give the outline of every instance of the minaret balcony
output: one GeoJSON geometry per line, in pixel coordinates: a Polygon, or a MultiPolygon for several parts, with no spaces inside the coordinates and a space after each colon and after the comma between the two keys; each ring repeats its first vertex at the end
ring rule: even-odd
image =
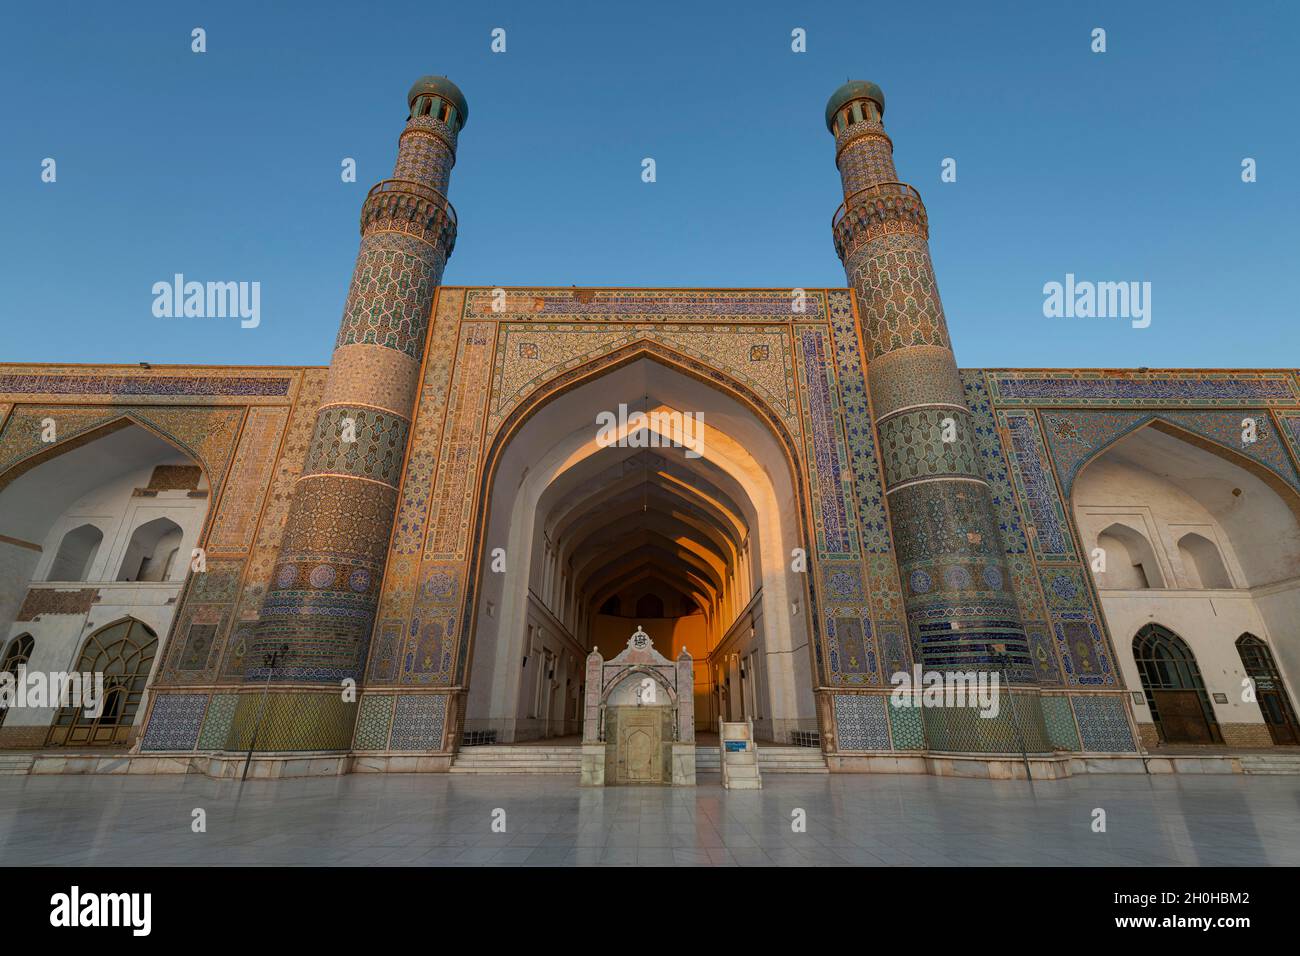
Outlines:
{"type": "Polygon", "coordinates": [[[863,243],[882,235],[897,233],[908,233],[928,238],[928,221],[926,211],[918,191],[910,185],[899,182],[879,182],[853,193],[837,208],[832,220],[832,231],[836,250],[842,261],[863,243]]]}
{"type": "Polygon", "coordinates": [[[423,183],[409,180],[389,179],[378,183],[369,191],[362,210],[360,223],[362,234],[383,229],[398,231],[418,236],[428,242],[445,245],[447,256],[451,253],[457,230],[457,222],[455,210],[445,196],[436,189],[423,183]]]}

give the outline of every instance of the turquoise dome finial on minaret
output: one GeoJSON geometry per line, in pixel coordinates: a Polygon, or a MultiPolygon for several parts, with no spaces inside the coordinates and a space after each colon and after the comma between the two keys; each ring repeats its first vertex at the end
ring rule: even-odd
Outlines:
{"type": "Polygon", "coordinates": [[[885,99],[883,91],[877,84],[866,81],[854,81],[850,80],[837,89],[829,99],[825,113],[826,126],[834,133],[834,120],[837,113],[852,101],[862,99],[869,100],[876,104],[879,113],[882,118],[885,110],[885,99]]]}
{"type": "Polygon", "coordinates": [[[468,105],[464,95],[457,85],[445,76],[427,75],[421,77],[413,84],[408,93],[408,104],[413,115],[418,115],[421,111],[417,109],[417,105],[423,98],[438,98],[448,103],[454,108],[457,119],[456,124],[457,129],[463,129],[468,120],[468,105]]]}

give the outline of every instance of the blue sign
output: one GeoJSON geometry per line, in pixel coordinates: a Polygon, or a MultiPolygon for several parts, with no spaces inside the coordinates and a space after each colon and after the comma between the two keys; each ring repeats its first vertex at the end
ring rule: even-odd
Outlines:
{"type": "Polygon", "coordinates": [[[726,752],[742,752],[746,750],[747,746],[745,741],[730,741],[725,741],[725,748],[726,752]]]}

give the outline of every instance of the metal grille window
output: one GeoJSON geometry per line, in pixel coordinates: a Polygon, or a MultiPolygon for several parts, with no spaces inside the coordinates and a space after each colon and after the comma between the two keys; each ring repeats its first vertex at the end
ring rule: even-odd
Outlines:
{"type": "Polygon", "coordinates": [[[1157,624],[1148,624],[1142,628],[1134,638],[1133,651],[1147,701],[1154,719],[1159,725],[1161,718],[1157,691],[1195,691],[1208,728],[1217,729],[1217,723],[1210,700],[1193,653],[1183,640],[1175,633],[1157,624]]]}

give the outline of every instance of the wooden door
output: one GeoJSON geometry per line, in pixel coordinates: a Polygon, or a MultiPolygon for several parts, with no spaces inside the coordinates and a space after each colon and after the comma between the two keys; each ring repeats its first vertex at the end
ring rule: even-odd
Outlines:
{"type": "Polygon", "coordinates": [[[617,782],[629,784],[656,784],[662,782],[662,752],[660,728],[661,721],[660,708],[627,708],[620,715],[619,726],[617,782]]]}
{"type": "Polygon", "coordinates": [[[1214,742],[1214,736],[1207,722],[1197,690],[1152,690],[1160,727],[1166,743],[1210,744],[1214,742]]]}
{"type": "Polygon", "coordinates": [[[1300,733],[1292,719],[1287,701],[1279,690],[1272,688],[1267,689],[1257,685],[1257,700],[1275,745],[1292,745],[1300,743],[1300,733]]]}

